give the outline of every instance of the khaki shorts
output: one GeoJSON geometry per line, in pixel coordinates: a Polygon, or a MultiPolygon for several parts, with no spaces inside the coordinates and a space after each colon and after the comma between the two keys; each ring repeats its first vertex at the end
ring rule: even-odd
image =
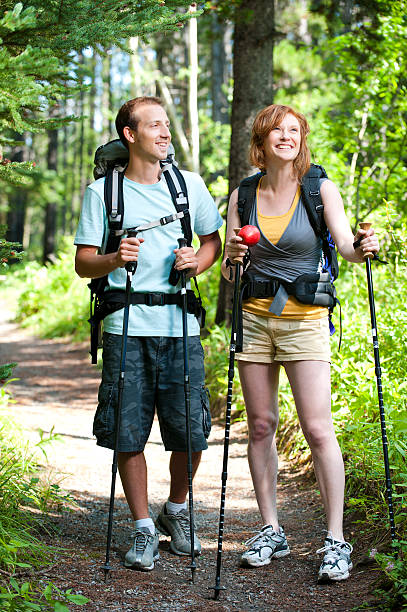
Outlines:
{"type": "Polygon", "coordinates": [[[305,360],[331,361],[330,348],[330,334],[328,317],[311,320],[298,320],[267,317],[243,311],[243,351],[236,354],[236,360],[265,363],[305,360]]]}

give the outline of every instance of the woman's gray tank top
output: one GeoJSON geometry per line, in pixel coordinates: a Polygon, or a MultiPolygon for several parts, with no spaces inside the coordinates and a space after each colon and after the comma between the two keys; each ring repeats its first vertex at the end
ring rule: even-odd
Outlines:
{"type": "MultiPolygon", "coordinates": [[[[300,274],[315,273],[322,268],[322,239],[315,234],[304,206],[301,195],[291,220],[277,243],[273,244],[263,234],[260,229],[257,212],[257,198],[250,215],[249,223],[259,228],[261,236],[259,242],[254,246],[250,248],[250,264],[246,272],[251,280],[266,281],[271,277],[279,278],[292,283],[300,274]]],[[[269,311],[277,316],[281,315],[288,298],[288,294],[283,286],[280,286],[269,309],[269,311]]],[[[320,185],[327,179],[324,178],[320,180],[320,185]]]]}

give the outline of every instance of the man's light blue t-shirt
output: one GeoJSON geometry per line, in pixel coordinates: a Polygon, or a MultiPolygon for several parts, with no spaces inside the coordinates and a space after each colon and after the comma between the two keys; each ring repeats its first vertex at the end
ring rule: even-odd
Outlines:
{"type": "MultiPolygon", "coordinates": [[[[183,237],[180,220],[138,234],[145,240],[140,247],[137,270],[133,277],[132,290],[139,292],[177,293],[180,289],[180,284],[176,287],[169,284],[168,279],[175,256],[174,249],[178,248],[177,238],[183,237]]],[[[123,185],[124,201],[124,213],[123,228],[135,227],[174,213],[175,209],[165,179],[150,185],[140,184],[124,177],[123,185]]],[[[182,311],[178,305],[153,306],[131,305],[130,310],[128,334],[132,336],[157,336],[182,337],[182,311]]],[[[104,199],[104,177],[89,185],[85,192],[80,219],[74,244],[101,247],[106,237],[108,229],[104,199]]],[[[194,173],[182,171],[187,186],[192,230],[198,235],[208,235],[220,228],[223,222],[218,210],[201,177],[194,173]]],[[[104,318],[104,330],[113,334],[121,334],[123,325],[123,309],[104,318]]],[[[125,289],[126,281],[126,272],[124,268],[118,268],[108,275],[109,288],[125,289]]],[[[188,314],[188,335],[199,335],[199,326],[194,315],[188,314]]]]}

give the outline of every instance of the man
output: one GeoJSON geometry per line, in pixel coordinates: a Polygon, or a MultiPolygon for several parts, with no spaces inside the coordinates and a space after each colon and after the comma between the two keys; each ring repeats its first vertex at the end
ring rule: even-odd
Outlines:
{"type": "MultiPolygon", "coordinates": [[[[160,530],[171,537],[171,550],[178,555],[191,554],[189,515],[185,498],[188,490],[183,365],[182,312],[178,304],[156,305],[136,304],[130,306],[125,383],[123,398],[118,459],[119,471],[127,501],[135,522],[135,541],[125,557],[125,566],[150,571],[158,557],[158,535],[148,509],[147,468],[143,451],[150,433],[156,407],[163,442],[166,450],[172,451],[170,462],[170,495],[156,520],[160,530]]],[[[137,292],[176,293],[181,288],[172,286],[168,280],[174,260],[176,271],[187,271],[187,277],[196,276],[211,266],[220,254],[221,243],[218,231],[223,221],[200,176],[190,172],[183,172],[188,191],[191,226],[199,237],[200,247],[196,253],[192,247],[177,248],[177,240],[182,234],[180,220],[150,230],[142,236],[123,238],[117,252],[103,255],[98,252],[107,229],[104,201],[104,178],[97,180],[87,188],[75,241],[77,248],[75,267],[80,277],[98,278],[108,274],[109,287],[124,289],[126,276],[124,267],[127,262],[138,262],[131,289],[137,292]]],[[[175,209],[165,180],[161,175],[160,160],[166,159],[171,137],[168,118],[160,100],[153,97],[140,97],[129,101],[122,106],[116,118],[116,128],[121,140],[129,150],[129,161],[123,182],[124,200],[124,228],[131,228],[174,213],[175,209]]],[[[105,318],[103,344],[103,372],[93,430],[99,445],[114,449],[115,412],[119,374],[123,313],[122,309],[105,318]]],[[[204,382],[203,353],[199,337],[199,326],[194,315],[188,314],[189,352],[191,399],[192,472],[194,476],[199,464],[202,450],[206,449],[210,426],[210,419],[204,382]]],[[[195,555],[201,552],[200,542],[195,535],[195,555]]]]}

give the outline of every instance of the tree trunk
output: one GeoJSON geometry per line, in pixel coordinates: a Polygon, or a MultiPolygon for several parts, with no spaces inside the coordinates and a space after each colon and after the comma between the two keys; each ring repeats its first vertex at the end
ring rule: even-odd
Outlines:
{"type": "MultiPolygon", "coordinates": [[[[274,0],[243,0],[236,16],[234,34],[233,69],[234,86],[233,95],[231,123],[232,128],[229,167],[229,194],[235,189],[243,178],[253,172],[248,160],[248,149],[252,124],[257,112],[273,102],[273,54],[275,30],[274,25],[274,0]]],[[[218,324],[225,320],[230,321],[230,314],[232,290],[231,285],[222,278],[220,284],[216,317],[214,321],[218,324]]]]}
{"type": "MultiPolygon", "coordinates": [[[[57,203],[54,201],[46,203],[45,214],[45,223],[43,241],[43,263],[51,262],[55,261],[57,219],[57,203]]],[[[58,130],[48,130],[47,169],[53,171],[57,172],[58,135],[58,130]]],[[[52,116],[53,112],[51,109],[50,115],[52,116]]]]}
{"type": "MultiPolygon", "coordinates": [[[[14,187],[8,199],[7,225],[6,240],[13,242],[23,243],[25,218],[27,201],[27,191],[18,187],[14,187]]],[[[25,151],[25,144],[24,135],[13,133],[13,139],[22,143],[14,147],[11,153],[10,158],[12,162],[22,162],[26,160],[25,151]]]]}
{"type": "Polygon", "coordinates": [[[227,83],[226,54],[225,49],[225,35],[226,27],[224,23],[220,21],[216,12],[214,12],[212,16],[211,64],[211,87],[212,109],[212,119],[223,124],[228,123],[229,119],[228,110],[228,102],[225,90],[227,83]]]}
{"type": "MultiPolygon", "coordinates": [[[[198,107],[198,54],[197,31],[197,21],[195,16],[189,20],[188,53],[188,66],[189,70],[188,89],[188,108],[190,131],[190,135],[192,159],[193,171],[199,173],[199,130],[198,107]]],[[[192,14],[196,12],[196,6],[191,4],[190,11],[192,14]]]]}

